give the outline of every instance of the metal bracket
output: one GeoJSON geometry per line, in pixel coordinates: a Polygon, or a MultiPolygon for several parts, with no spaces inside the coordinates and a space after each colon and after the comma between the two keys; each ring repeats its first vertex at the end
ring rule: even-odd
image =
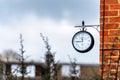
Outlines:
{"type": "Polygon", "coordinates": [[[99,31],[98,27],[101,25],[85,25],[85,23],[86,22],[82,21],[82,25],[80,26],[74,26],[76,27],[80,27],[80,31],[82,28],[82,31],[85,31],[86,29],[86,27],[91,27],[95,29],[99,32],[99,31]]]}

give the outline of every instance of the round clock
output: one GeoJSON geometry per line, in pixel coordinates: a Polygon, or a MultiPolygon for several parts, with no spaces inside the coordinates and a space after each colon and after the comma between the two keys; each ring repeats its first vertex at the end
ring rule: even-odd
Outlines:
{"type": "Polygon", "coordinates": [[[93,37],[89,32],[85,31],[80,31],[78,32],[73,36],[72,40],[72,44],[76,51],[77,50],[79,52],[84,53],[89,51],[93,48],[94,42],[94,38],[93,37]]]}

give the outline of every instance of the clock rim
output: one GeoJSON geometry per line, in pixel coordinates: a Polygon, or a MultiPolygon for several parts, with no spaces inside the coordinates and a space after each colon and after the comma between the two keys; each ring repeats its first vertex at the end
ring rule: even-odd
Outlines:
{"type": "Polygon", "coordinates": [[[81,53],[85,53],[89,51],[93,48],[95,41],[94,43],[94,38],[92,34],[90,32],[86,31],[80,31],[76,32],[73,36],[72,40],[72,44],[75,50],[81,53]],[[83,50],[80,50],[75,47],[74,42],[73,42],[76,35],[80,33],[83,33],[81,32],[88,33],[86,34],[90,35],[91,40],[92,40],[90,45],[87,49],[83,50]]]}

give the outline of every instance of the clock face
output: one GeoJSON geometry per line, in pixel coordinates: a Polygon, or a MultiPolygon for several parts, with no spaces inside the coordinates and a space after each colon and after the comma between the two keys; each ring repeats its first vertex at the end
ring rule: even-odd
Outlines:
{"type": "Polygon", "coordinates": [[[93,45],[94,45],[94,41],[93,37],[89,32],[85,31],[81,31],[77,32],[73,37],[72,40],[72,44],[76,51],[77,50],[79,52],[83,53],[87,52],[92,49],[93,45]]]}

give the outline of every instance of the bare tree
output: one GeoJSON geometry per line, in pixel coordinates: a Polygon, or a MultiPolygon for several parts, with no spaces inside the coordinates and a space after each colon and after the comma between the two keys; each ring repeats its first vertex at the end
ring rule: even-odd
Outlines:
{"type": "Polygon", "coordinates": [[[22,34],[20,34],[20,44],[21,48],[20,49],[22,61],[21,59],[20,64],[21,62],[20,66],[20,70],[21,76],[22,74],[21,80],[25,80],[25,77],[24,79],[25,75],[27,75],[28,74],[26,70],[26,66],[27,67],[24,62],[25,61],[24,54],[25,52],[23,42],[24,41],[22,37],[22,34]]]}
{"type": "Polygon", "coordinates": [[[4,61],[11,62],[19,62],[17,61],[21,60],[21,56],[15,51],[10,49],[6,50],[4,50],[2,54],[2,57],[6,60],[4,61]]]}
{"type": "Polygon", "coordinates": [[[0,54],[0,80],[6,80],[5,75],[5,66],[2,56],[0,54]]]}
{"type": "Polygon", "coordinates": [[[7,59],[8,62],[11,57],[14,58],[12,57],[16,58],[12,61],[16,60],[20,63],[11,73],[7,75],[6,80],[25,80],[25,75],[29,74],[28,73],[26,69],[27,67],[24,62],[25,62],[24,54],[25,52],[23,42],[24,41],[22,37],[22,34],[20,34],[20,55],[15,52],[16,51],[10,50],[6,50],[4,55],[7,59]],[[21,74],[21,78],[17,76],[19,75],[16,74],[16,72],[21,74]]]}
{"type": "Polygon", "coordinates": [[[44,73],[47,73],[43,75],[44,80],[59,80],[57,79],[58,73],[57,75],[58,68],[58,64],[59,63],[55,62],[54,56],[55,58],[55,53],[52,53],[51,50],[51,46],[50,46],[48,41],[49,41],[47,37],[46,37],[41,34],[40,34],[43,41],[44,41],[46,49],[47,49],[47,51],[45,55],[45,62],[46,68],[46,72],[44,73]]]}
{"type": "Polygon", "coordinates": [[[71,66],[70,67],[70,74],[71,80],[78,80],[79,78],[79,71],[81,70],[77,69],[77,65],[75,57],[73,62],[72,59],[71,60],[70,55],[69,57],[71,66]]]}

